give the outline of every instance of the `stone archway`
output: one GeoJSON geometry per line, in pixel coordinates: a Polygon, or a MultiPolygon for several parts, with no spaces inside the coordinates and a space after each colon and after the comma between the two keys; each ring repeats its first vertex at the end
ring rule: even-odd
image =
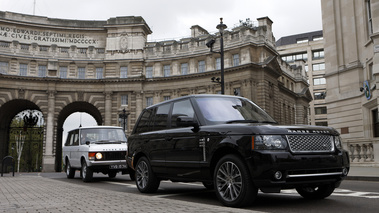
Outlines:
{"type": "Polygon", "coordinates": [[[59,114],[57,122],[56,135],[56,148],[55,167],[55,171],[59,172],[62,171],[62,148],[63,128],[63,124],[67,117],[73,113],[78,112],[84,112],[90,114],[96,121],[98,125],[102,125],[103,123],[103,119],[100,112],[96,107],[91,104],[87,102],[79,101],[77,101],[69,104],[63,108],[59,114]]]}
{"type": "Polygon", "coordinates": [[[30,101],[23,99],[15,99],[10,101],[9,101],[4,104],[0,107],[0,159],[2,159],[10,153],[8,153],[9,147],[9,135],[10,125],[12,120],[18,113],[23,111],[26,110],[37,110],[41,111],[38,106],[34,103],[30,101]]]}

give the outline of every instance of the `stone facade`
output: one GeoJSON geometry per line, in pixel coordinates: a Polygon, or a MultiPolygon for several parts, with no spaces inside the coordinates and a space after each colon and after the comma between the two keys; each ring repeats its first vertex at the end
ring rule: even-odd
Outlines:
{"type": "Polygon", "coordinates": [[[325,101],[326,94],[325,67],[324,46],[323,33],[321,29],[320,31],[311,32],[287,36],[281,38],[276,42],[277,50],[281,56],[282,60],[292,65],[298,66],[302,66],[308,77],[309,89],[313,97],[313,101],[310,102],[309,119],[309,125],[328,126],[327,119],[327,109],[325,101]]]}
{"type": "MultiPolygon", "coordinates": [[[[219,77],[220,73],[219,62],[220,54],[211,52],[205,45],[210,39],[216,39],[214,50],[219,50],[219,34],[210,34],[204,29],[196,25],[191,28],[193,36],[178,40],[155,42],[147,42],[147,35],[153,33],[142,17],[123,17],[111,18],[106,21],[87,21],[54,19],[0,11],[0,159],[7,154],[8,131],[10,122],[16,114],[26,109],[40,110],[44,116],[45,130],[43,165],[43,171],[60,171],[63,124],[66,118],[74,112],[86,112],[93,116],[99,125],[120,125],[118,118],[124,108],[129,115],[127,121],[127,135],[131,132],[138,116],[144,107],[169,99],[190,94],[220,93],[220,84],[211,82],[212,77],[219,77]]],[[[301,68],[290,66],[281,60],[275,48],[275,40],[272,33],[272,22],[268,17],[258,18],[258,26],[242,25],[224,33],[225,61],[225,94],[243,96],[252,100],[262,107],[281,124],[306,124],[308,120],[307,113],[311,95],[308,89],[307,78],[301,68]]]]}
{"type": "Polygon", "coordinates": [[[379,104],[378,100],[379,66],[379,0],[344,1],[336,0],[321,0],[322,9],[323,29],[325,45],[325,57],[327,90],[326,101],[328,113],[328,124],[338,130],[341,134],[345,147],[349,150],[352,163],[363,165],[379,165],[379,131],[378,108],[379,104]]]}

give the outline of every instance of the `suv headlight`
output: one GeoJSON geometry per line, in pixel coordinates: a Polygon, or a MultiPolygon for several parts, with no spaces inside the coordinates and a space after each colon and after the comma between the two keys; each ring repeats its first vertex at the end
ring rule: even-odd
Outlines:
{"type": "Polygon", "coordinates": [[[342,149],[342,144],[340,136],[333,136],[335,146],[340,149],[342,149]]]}
{"type": "Polygon", "coordinates": [[[287,146],[287,142],[284,136],[280,135],[260,135],[254,137],[254,144],[253,149],[262,150],[269,149],[273,150],[278,149],[285,149],[287,146]]]}

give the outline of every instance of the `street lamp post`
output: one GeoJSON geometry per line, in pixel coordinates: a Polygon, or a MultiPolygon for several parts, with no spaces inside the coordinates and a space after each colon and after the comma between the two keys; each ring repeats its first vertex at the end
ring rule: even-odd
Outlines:
{"type": "MultiPolygon", "coordinates": [[[[221,64],[221,81],[219,82],[217,81],[216,83],[220,83],[221,87],[221,94],[225,94],[224,79],[224,48],[223,39],[224,31],[227,27],[223,22],[223,18],[220,18],[220,24],[219,24],[215,27],[219,30],[220,36],[220,52],[217,52],[213,51],[213,45],[215,42],[215,40],[213,39],[206,43],[208,49],[209,47],[211,52],[219,53],[221,57],[220,66],[221,64]]],[[[212,78],[212,82],[215,82],[214,79],[215,78],[212,78]]]]}
{"type": "Polygon", "coordinates": [[[119,114],[119,122],[122,124],[123,128],[124,133],[126,130],[126,121],[129,114],[129,113],[126,112],[125,108],[123,109],[121,114],[119,114]]]}

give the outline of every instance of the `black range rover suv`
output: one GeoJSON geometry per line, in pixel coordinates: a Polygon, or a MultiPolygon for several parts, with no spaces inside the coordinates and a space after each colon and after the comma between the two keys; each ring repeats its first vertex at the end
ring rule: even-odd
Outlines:
{"type": "Polygon", "coordinates": [[[206,188],[214,188],[218,198],[225,206],[238,207],[247,205],[253,202],[257,195],[258,189],[265,193],[278,192],[282,189],[288,189],[295,188],[300,195],[308,199],[321,199],[329,196],[347,175],[349,171],[349,160],[348,153],[342,149],[342,145],[338,132],[332,128],[317,126],[280,126],[265,112],[255,104],[247,99],[235,96],[215,95],[191,95],[163,102],[146,108],[142,112],[128,141],[127,163],[135,172],[136,184],[140,192],[149,193],[157,191],[161,180],[170,180],[174,182],[202,182],[206,188]]]}

